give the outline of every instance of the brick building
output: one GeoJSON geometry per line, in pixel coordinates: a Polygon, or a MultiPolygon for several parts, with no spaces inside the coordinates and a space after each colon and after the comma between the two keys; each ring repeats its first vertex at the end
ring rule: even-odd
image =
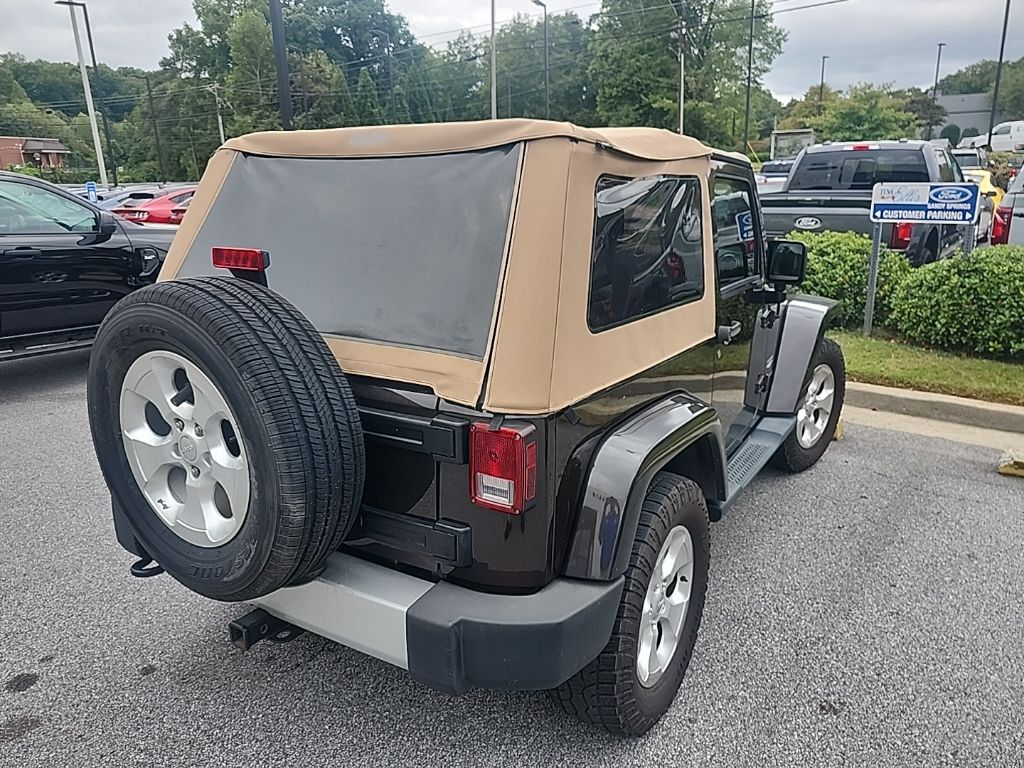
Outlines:
{"type": "Polygon", "coordinates": [[[0,136],[0,171],[11,166],[32,166],[46,170],[65,167],[69,149],[59,140],[50,138],[0,136]]]}

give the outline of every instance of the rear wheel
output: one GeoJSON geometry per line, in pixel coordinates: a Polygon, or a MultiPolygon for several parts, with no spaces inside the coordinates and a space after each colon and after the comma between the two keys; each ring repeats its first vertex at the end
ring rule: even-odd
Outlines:
{"type": "Polygon", "coordinates": [[[361,499],[365,458],[359,414],[347,382],[321,335],[292,305],[267,288],[231,278],[197,278],[160,283],[132,292],[109,313],[95,340],[89,375],[89,412],[94,444],[107,484],[141,548],[178,581],[200,594],[226,601],[248,600],[317,576],[352,525],[361,499]]]}
{"type": "Polygon", "coordinates": [[[845,363],[841,347],[831,339],[823,338],[817,352],[811,378],[798,405],[796,427],[773,457],[772,465],[794,472],[801,472],[814,465],[823,455],[834,435],[845,397],[845,363]]]}
{"type": "Polygon", "coordinates": [[[698,485],[687,479],[664,471],[656,477],[641,510],[641,517],[625,579],[625,584],[612,636],[599,656],[551,694],[564,710],[587,722],[594,723],[619,736],[638,736],[650,729],[671,706],[692,656],[705,599],[710,551],[710,534],[706,504],[698,485]]]}

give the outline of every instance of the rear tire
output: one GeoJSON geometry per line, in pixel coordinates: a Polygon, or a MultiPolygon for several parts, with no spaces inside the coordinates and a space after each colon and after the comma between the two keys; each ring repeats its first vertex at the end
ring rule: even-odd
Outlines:
{"type": "MultiPolygon", "coordinates": [[[[361,499],[365,465],[363,436],[358,411],[348,383],[322,337],[295,307],[265,287],[225,276],[158,283],[131,293],[109,313],[96,337],[90,365],[88,395],[91,429],[98,460],[114,501],[126,517],[141,548],[178,581],[204,596],[226,601],[249,600],[318,576],[355,520],[361,499]],[[244,467],[243,508],[220,512],[238,525],[220,540],[208,532],[220,524],[208,497],[188,496],[208,477],[222,478],[227,464],[244,467]],[[140,403],[146,416],[123,426],[122,417],[129,418],[140,403]],[[211,391],[221,408],[201,407],[211,391]],[[233,428],[231,436],[214,434],[225,421],[233,428]],[[162,362],[147,372],[145,364],[153,358],[162,362]],[[145,449],[151,444],[159,450],[154,459],[145,449]],[[232,460],[223,451],[233,445],[232,460]],[[208,525],[205,536],[198,519],[208,525]]],[[[221,496],[235,482],[229,477],[221,487],[221,496]]]]}
{"type": "Polygon", "coordinates": [[[568,713],[619,736],[634,737],[646,733],[671,706],[692,656],[705,601],[710,553],[710,535],[707,508],[701,489],[691,480],[664,471],[657,475],[643,504],[615,624],[609,642],[599,656],[569,680],[551,692],[553,699],[568,713]],[[653,578],[673,546],[689,544],[689,570],[684,563],[673,584],[659,590],[660,579],[653,578]],[[680,600],[688,587],[688,596],[677,632],[670,632],[671,615],[657,614],[658,603],[671,612],[673,596],[680,600]],[[650,653],[645,653],[645,631],[660,644],[650,653]],[[658,649],[664,651],[657,667],[651,662],[658,649]],[[660,643],[671,638],[674,646],[661,648],[660,643]],[[646,680],[641,681],[641,669],[646,673],[646,680]]]}
{"type": "Polygon", "coordinates": [[[812,376],[799,405],[797,426],[774,455],[771,462],[776,467],[792,472],[801,472],[813,466],[822,456],[833,438],[844,402],[846,377],[844,357],[840,346],[829,338],[823,338],[816,354],[812,376]],[[828,394],[821,386],[828,386],[831,381],[831,396],[828,402],[828,414],[820,413],[823,402],[822,396],[828,394]]]}

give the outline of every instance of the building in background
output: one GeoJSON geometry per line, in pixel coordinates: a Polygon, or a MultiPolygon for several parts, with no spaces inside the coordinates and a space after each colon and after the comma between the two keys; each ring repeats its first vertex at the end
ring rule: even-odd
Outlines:
{"type": "Polygon", "coordinates": [[[64,168],[70,151],[61,141],[51,138],[0,136],[0,170],[13,166],[31,166],[45,171],[57,168],[64,168]]]}
{"type": "MultiPolygon", "coordinates": [[[[988,131],[989,124],[991,101],[988,93],[944,95],[940,92],[937,98],[938,104],[946,109],[947,115],[939,130],[948,125],[955,125],[959,128],[961,133],[968,129],[975,129],[979,135],[988,131]]],[[[1000,121],[1001,117],[998,113],[996,123],[1000,121]]]]}

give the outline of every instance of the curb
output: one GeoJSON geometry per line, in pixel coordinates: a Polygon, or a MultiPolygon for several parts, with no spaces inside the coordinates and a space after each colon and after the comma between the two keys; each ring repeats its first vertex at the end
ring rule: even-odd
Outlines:
{"type": "Polygon", "coordinates": [[[989,402],[954,396],[854,382],[848,382],[845,403],[851,406],[929,419],[1006,432],[1024,433],[1024,407],[989,402]]]}

